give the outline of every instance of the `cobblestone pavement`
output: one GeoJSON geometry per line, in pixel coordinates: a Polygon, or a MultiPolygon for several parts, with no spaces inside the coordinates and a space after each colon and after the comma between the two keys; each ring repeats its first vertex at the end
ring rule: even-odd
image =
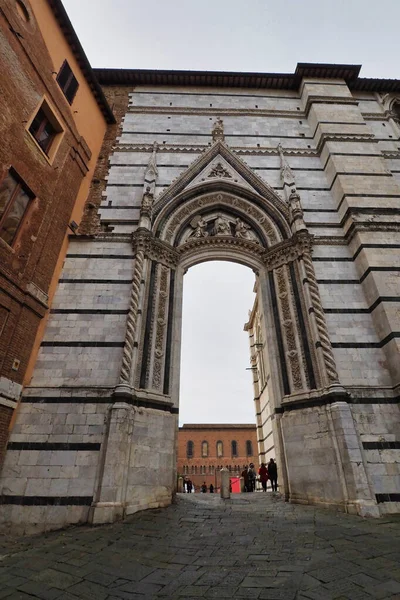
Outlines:
{"type": "Polygon", "coordinates": [[[225,503],[217,496],[199,494],[182,496],[169,508],[138,513],[122,523],[92,528],[85,526],[19,540],[6,539],[0,542],[0,599],[23,600],[38,598],[45,600],[117,600],[227,598],[278,600],[337,600],[400,599],[400,519],[368,520],[309,507],[287,504],[271,494],[256,493],[234,497],[225,503]]]}

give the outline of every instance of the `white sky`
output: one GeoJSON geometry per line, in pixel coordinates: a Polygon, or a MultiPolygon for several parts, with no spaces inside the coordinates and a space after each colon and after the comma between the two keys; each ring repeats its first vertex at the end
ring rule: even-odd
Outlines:
{"type": "MultiPolygon", "coordinates": [[[[398,78],[400,5],[398,0],[219,0],[62,0],[93,67],[172,69],[269,72],[293,72],[298,62],[316,62],[362,64],[361,77],[398,78]]],[[[245,370],[249,365],[248,340],[242,329],[254,296],[252,292],[254,276],[249,269],[229,263],[206,263],[192,268],[185,277],[180,422],[254,422],[253,401],[250,371],[245,370]]]]}

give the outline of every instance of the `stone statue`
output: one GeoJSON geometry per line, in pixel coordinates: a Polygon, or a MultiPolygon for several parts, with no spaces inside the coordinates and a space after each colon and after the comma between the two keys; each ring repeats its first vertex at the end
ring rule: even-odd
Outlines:
{"type": "Polygon", "coordinates": [[[208,236],[208,232],[206,230],[207,224],[205,220],[201,217],[200,216],[197,220],[196,225],[192,224],[193,227],[195,227],[194,231],[191,237],[199,238],[206,237],[208,236]]]}
{"type": "Polygon", "coordinates": [[[214,226],[214,232],[216,236],[228,236],[232,235],[229,221],[228,221],[222,217],[219,216],[215,221],[214,226]]]}
{"type": "Polygon", "coordinates": [[[153,204],[154,199],[154,195],[151,189],[150,185],[147,185],[146,190],[143,196],[142,200],[141,209],[144,211],[151,211],[153,204]]]}
{"type": "Polygon", "coordinates": [[[213,141],[215,141],[219,140],[224,141],[224,128],[223,121],[219,116],[213,126],[212,133],[212,137],[213,141]]]}
{"type": "Polygon", "coordinates": [[[235,222],[235,237],[243,239],[251,239],[250,226],[243,222],[241,219],[237,218],[235,222]]]}

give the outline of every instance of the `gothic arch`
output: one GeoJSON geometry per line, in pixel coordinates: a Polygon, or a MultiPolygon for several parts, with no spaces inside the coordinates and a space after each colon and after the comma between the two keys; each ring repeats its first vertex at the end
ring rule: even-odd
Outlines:
{"type": "MultiPolygon", "coordinates": [[[[261,315],[260,335],[265,343],[260,350],[265,368],[270,378],[269,397],[277,458],[281,468],[282,484],[286,497],[296,498],[296,490],[291,490],[286,469],[294,468],[295,458],[286,459],[285,440],[291,426],[290,415],[293,407],[315,402],[322,406],[344,398],[346,394],[339,381],[312,260],[313,237],[309,233],[304,222],[300,199],[293,177],[280,149],[286,203],[221,141],[207,151],[162,194],[153,206],[154,193],[146,188],[143,195],[139,225],[132,237],[135,258],[132,287],[119,384],[115,391],[115,397],[156,407],[176,416],[179,410],[179,392],[183,280],[186,270],[196,264],[210,260],[230,260],[252,268],[257,277],[258,305],[261,315]]],[[[159,426],[166,437],[162,452],[167,451],[171,457],[175,455],[177,423],[159,426]]],[[[172,462],[168,467],[174,487],[175,470],[172,462]]]]}

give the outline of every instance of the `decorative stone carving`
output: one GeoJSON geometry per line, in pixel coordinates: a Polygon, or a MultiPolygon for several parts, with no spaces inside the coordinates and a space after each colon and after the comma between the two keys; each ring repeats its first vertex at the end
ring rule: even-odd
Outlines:
{"type": "Polygon", "coordinates": [[[224,141],[225,138],[224,133],[224,128],[223,121],[219,116],[213,126],[212,133],[212,137],[213,141],[217,141],[219,140],[224,141]]]}
{"type": "Polygon", "coordinates": [[[305,253],[311,251],[313,240],[313,236],[307,232],[303,232],[299,234],[296,234],[291,238],[274,246],[270,251],[264,253],[263,257],[264,263],[268,271],[273,270],[283,265],[294,261],[301,257],[305,253]]]}
{"type": "Polygon", "coordinates": [[[295,184],[295,180],[294,175],[283,153],[283,147],[279,143],[277,148],[280,156],[281,164],[281,178],[284,184],[290,186],[295,184]]]}
{"type": "Polygon", "coordinates": [[[290,368],[291,377],[294,390],[298,391],[303,388],[303,384],[301,374],[301,368],[298,351],[296,343],[297,332],[295,330],[290,306],[291,296],[289,293],[289,288],[287,279],[286,266],[281,266],[275,270],[275,276],[277,284],[277,293],[279,300],[281,312],[281,320],[286,348],[287,361],[290,368]]]}
{"type": "Polygon", "coordinates": [[[156,155],[158,147],[157,141],[153,143],[152,152],[146,170],[144,180],[144,195],[148,194],[154,197],[156,181],[158,176],[158,171],[156,161],[156,155]]]}
{"type": "Polygon", "coordinates": [[[243,239],[251,239],[251,230],[250,226],[243,222],[241,219],[237,218],[235,224],[235,237],[237,237],[243,239]]]}
{"type": "Polygon", "coordinates": [[[143,250],[136,251],[132,285],[128,315],[127,320],[125,340],[123,351],[122,363],[119,380],[120,384],[130,384],[131,382],[133,362],[133,354],[139,305],[140,297],[140,286],[142,277],[144,261],[145,256],[143,250]]]}
{"type": "Polygon", "coordinates": [[[330,383],[338,383],[338,376],[330,339],[326,323],[325,316],[322,305],[318,286],[310,252],[304,252],[302,257],[306,275],[305,285],[308,285],[317,328],[328,379],[330,383]]]}
{"type": "Polygon", "coordinates": [[[137,254],[141,250],[145,256],[169,267],[175,268],[179,260],[179,256],[175,249],[168,244],[158,239],[154,238],[153,234],[144,229],[137,229],[132,237],[133,248],[137,254]]]}
{"type": "Polygon", "coordinates": [[[190,224],[194,229],[194,231],[190,237],[199,238],[204,237],[208,237],[208,233],[206,229],[207,225],[206,221],[200,216],[198,216],[193,219],[190,224]]]}
{"type": "Polygon", "coordinates": [[[153,373],[152,380],[152,389],[160,389],[162,385],[162,376],[164,360],[165,333],[167,320],[168,279],[169,269],[163,265],[158,266],[160,270],[160,279],[158,295],[158,304],[156,322],[156,327],[154,351],[153,373]]]}
{"type": "Polygon", "coordinates": [[[208,176],[208,178],[227,178],[231,179],[232,177],[228,170],[223,166],[221,162],[219,162],[213,167],[208,176]]]}
{"type": "Polygon", "coordinates": [[[217,236],[231,236],[232,234],[231,230],[231,226],[228,220],[227,219],[220,216],[218,216],[214,224],[214,235],[217,236]]]}
{"type": "MultiPolygon", "coordinates": [[[[265,213],[249,202],[238,197],[226,194],[211,194],[195,198],[195,199],[186,202],[177,209],[165,224],[162,231],[161,236],[166,242],[170,242],[180,228],[181,224],[193,214],[205,208],[214,204],[219,205],[222,203],[228,207],[234,207],[244,212],[258,224],[263,232],[269,246],[273,246],[278,240],[277,234],[270,222],[266,217],[265,213]]],[[[230,233],[225,235],[232,235],[230,233]]]]}
{"type": "Polygon", "coordinates": [[[141,207],[141,211],[151,213],[152,205],[153,207],[154,196],[152,192],[151,191],[151,187],[149,186],[148,185],[142,199],[141,207]]]}
{"type": "Polygon", "coordinates": [[[306,230],[307,228],[304,221],[304,215],[303,210],[301,204],[300,197],[295,187],[294,186],[291,190],[289,198],[289,204],[291,219],[291,226],[294,233],[301,230],[306,230]]]}

